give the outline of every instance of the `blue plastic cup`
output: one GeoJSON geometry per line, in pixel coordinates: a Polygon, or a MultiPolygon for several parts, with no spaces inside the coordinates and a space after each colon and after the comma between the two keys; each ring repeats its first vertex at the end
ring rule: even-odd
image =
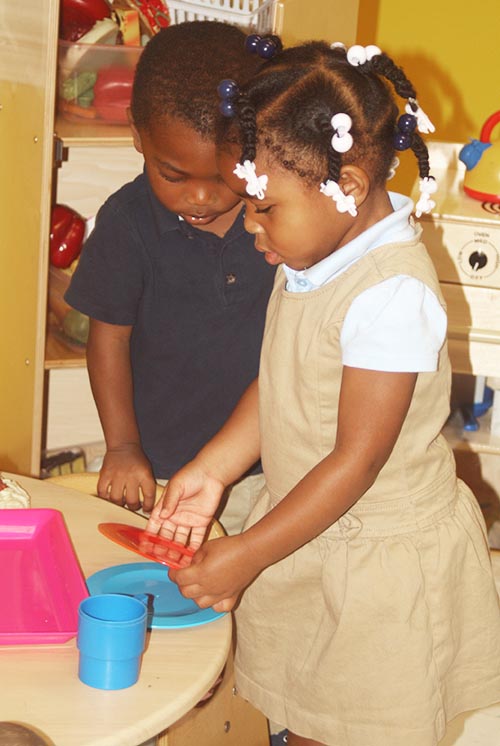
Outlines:
{"type": "Polygon", "coordinates": [[[79,604],[79,614],[77,644],[79,651],[79,677],[82,682],[94,688],[113,690],[130,687],[138,680],[142,656],[144,650],[147,625],[147,605],[139,598],[122,594],[101,594],[86,598],[79,604]]]}

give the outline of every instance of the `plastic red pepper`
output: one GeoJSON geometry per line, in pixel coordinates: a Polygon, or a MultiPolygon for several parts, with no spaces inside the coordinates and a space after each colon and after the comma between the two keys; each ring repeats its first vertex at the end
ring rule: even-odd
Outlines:
{"type": "Polygon", "coordinates": [[[97,21],[111,16],[111,10],[110,6],[106,0],[62,0],[61,9],[60,36],[63,40],[75,42],[91,29],[97,21]]]}
{"type": "Polygon", "coordinates": [[[110,122],[121,123],[127,123],[127,109],[130,104],[134,74],[134,70],[130,68],[115,66],[101,69],[98,74],[96,82],[94,86],[94,95],[93,106],[99,117],[110,122]]]}
{"type": "Polygon", "coordinates": [[[68,268],[79,255],[82,247],[85,228],[85,221],[75,210],[65,205],[57,204],[52,207],[49,251],[50,263],[56,268],[68,268]]]}

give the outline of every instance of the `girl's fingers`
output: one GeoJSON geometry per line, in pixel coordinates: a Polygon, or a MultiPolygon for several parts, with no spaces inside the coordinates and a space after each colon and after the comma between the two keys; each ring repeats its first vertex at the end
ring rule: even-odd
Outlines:
{"type": "Polygon", "coordinates": [[[236,598],[228,598],[213,604],[212,607],[216,612],[230,612],[233,608],[236,602],[236,598]]]}

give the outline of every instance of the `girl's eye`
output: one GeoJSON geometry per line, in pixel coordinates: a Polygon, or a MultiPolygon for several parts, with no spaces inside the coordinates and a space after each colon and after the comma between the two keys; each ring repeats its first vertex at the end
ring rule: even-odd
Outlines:
{"type": "Polygon", "coordinates": [[[255,207],[255,213],[258,214],[262,214],[269,213],[273,206],[271,205],[264,208],[261,208],[255,207]]]}

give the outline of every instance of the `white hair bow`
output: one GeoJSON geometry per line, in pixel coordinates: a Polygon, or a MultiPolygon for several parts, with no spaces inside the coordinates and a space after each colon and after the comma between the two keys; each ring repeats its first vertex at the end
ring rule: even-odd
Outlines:
{"type": "Polygon", "coordinates": [[[254,196],[263,201],[266,192],[268,181],[268,176],[264,174],[260,176],[256,176],[256,167],[254,162],[246,159],[243,164],[238,162],[233,172],[238,178],[246,180],[247,184],[246,191],[250,196],[254,196]]]}
{"type": "Polygon", "coordinates": [[[361,46],[363,45],[352,45],[347,51],[347,61],[353,66],[360,66],[371,60],[374,56],[382,54],[381,49],[375,45],[361,46]]]}
{"type": "Polygon", "coordinates": [[[430,198],[430,195],[435,193],[437,190],[437,181],[432,177],[425,177],[419,180],[420,197],[416,205],[415,214],[417,218],[420,218],[423,213],[429,213],[436,206],[436,202],[430,198]]]}
{"type": "Polygon", "coordinates": [[[328,179],[325,183],[321,183],[320,188],[320,192],[331,198],[336,204],[338,212],[343,213],[347,212],[354,217],[358,215],[354,197],[351,195],[345,195],[338,183],[330,179],[328,179]]]}
{"type": "Polygon", "coordinates": [[[416,117],[418,131],[421,133],[427,134],[435,132],[435,127],[429,118],[421,108],[416,100],[416,99],[411,98],[405,107],[405,112],[416,117]]]}

